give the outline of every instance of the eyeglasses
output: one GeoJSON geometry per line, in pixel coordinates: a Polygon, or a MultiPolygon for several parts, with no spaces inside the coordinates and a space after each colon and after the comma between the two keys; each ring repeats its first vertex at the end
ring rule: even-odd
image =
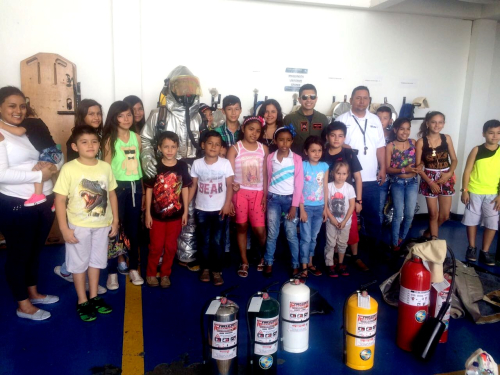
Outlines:
{"type": "Polygon", "coordinates": [[[301,98],[303,100],[308,100],[310,98],[312,100],[316,100],[317,96],[318,95],[302,95],[301,98]]]}

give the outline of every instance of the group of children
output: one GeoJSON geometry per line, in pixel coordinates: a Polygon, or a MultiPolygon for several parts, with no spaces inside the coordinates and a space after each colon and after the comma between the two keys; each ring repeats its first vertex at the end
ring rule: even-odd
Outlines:
{"type": "MultiPolygon", "coordinates": [[[[391,117],[392,111],[387,107],[380,107],[377,112],[382,124],[386,138],[386,156],[388,180],[381,185],[381,207],[385,205],[388,192],[390,190],[394,212],[392,223],[392,248],[397,251],[408,234],[415,211],[418,192],[425,197],[429,216],[429,226],[423,235],[434,240],[438,235],[438,228],[449,218],[456,180],[455,171],[458,163],[451,136],[441,133],[445,124],[445,115],[437,111],[428,112],[418,131],[419,141],[410,138],[411,123],[409,119],[399,118],[393,122],[391,117]],[[417,175],[421,177],[419,185],[417,175]]],[[[486,142],[473,148],[467,159],[462,179],[461,200],[466,206],[462,222],[466,227],[469,245],[466,252],[466,260],[476,262],[478,255],[476,243],[477,226],[481,224],[485,227],[479,261],[491,266],[496,263],[488,250],[498,229],[500,202],[500,152],[497,152],[500,139],[500,120],[489,120],[483,125],[482,134],[486,142]]]]}
{"type": "MultiPolygon", "coordinates": [[[[100,297],[99,270],[108,267],[108,289],[118,289],[117,272],[128,273],[135,286],[145,282],[139,274],[139,234],[141,207],[145,207],[145,226],[151,230],[146,280],[148,286],[169,288],[172,264],[177,250],[177,239],[188,220],[188,205],[194,200],[200,281],[222,285],[222,261],[229,225],[229,217],[234,216],[241,262],[237,272],[240,277],[247,277],[249,270],[247,248],[250,228],[262,252],[256,269],[271,277],[280,225],[283,221],[291,256],[292,275],[305,281],[309,273],[318,277],[323,273],[312,263],[315,250],[325,238],[324,257],[329,277],[349,276],[343,257],[349,244],[354,261],[363,271],[368,269],[357,255],[359,238],[357,220],[362,194],[361,166],[356,151],[344,144],[348,128],[341,122],[333,121],[323,131],[322,136],[312,135],[305,139],[301,156],[291,150],[297,129],[283,123],[281,109],[276,101],[267,101],[260,116],[248,116],[240,126],[241,103],[236,96],[228,96],[223,101],[226,123],[215,130],[207,128],[200,137],[203,155],[190,166],[178,158],[179,136],[169,131],[159,134],[157,174],[152,178],[143,178],[140,162],[141,144],[139,135],[131,129],[145,122],[142,102],[117,101],[110,106],[104,127],[102,123],[102,109],[97,102],[89,101],[83,121],[75,127],[68,143],[68,156],[72,151],[75,158],[64,165],[54,187],[56,216],[66,245],[66,262],[55,271],[64,278],[72,277],[78,296],[77,312],[83,321],[96,320],[96,313],[109,314],[113,309],[100,297]],[[128,237],[128,268],[123,258],[108,259],[108,238],[128,237]],[[334,252],[338,252],[338,261],[334,260],[334,252]],[[136,111],[138,103],[143,113],[136,111]],[[296,231],[300,225],[300,240],[296,231]]],[[[386,107],[378,111],[387,139],[386,156],[388,180],[381,183],[381,205],[390,190],[394,211],[392,223],[392,246],[396,251],[407,236],[413,218],[418,192],[426,197],[429,211],[429,228],[423,235],[436,238],[439,226],[448,219],[454,187],[457,161],[451,137],[441,134],[446,117],[440,112],[429,112],[421,126],[418,142],[410,138],[411,120],[401,118],[392,123],[386,107]],[[421,175],[420,186],[416,176],[421,175]]],[[[480,261],[492,264],[488,251],[498,225],[500,165],[498,146],[500,139],[500,121],[492,120],[484,125],[483,134],[487,142],[473,149],[467,161],[462,183],[462,201],[467,205],[464,219],[469,239],[468,260],[476,260],[475,238],[476,229],[482,217],[486,227],[480,261]]],[[[204,106],[201,114],[212,108],[204,106]]],[[[58,151],[48,144],[53,154],[58,151]]]]}

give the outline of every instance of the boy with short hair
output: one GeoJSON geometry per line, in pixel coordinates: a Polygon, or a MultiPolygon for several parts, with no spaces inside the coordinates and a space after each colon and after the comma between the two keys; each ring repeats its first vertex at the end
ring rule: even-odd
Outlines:
{"type": "Polygon", "coordinates": [[[232,186],[234,174],[230,162],[226,159],[219,157],[222,141],[221,135],[215,131],[208,131],[205,140],[205,156],[194,161],[191,170],[191,175],[193,182],[189,190],[189,203],[193,199],[196,193],[195,215],[197,226],[197,232],[199,248],[198,255],[202,271],[199,279],[203,282],[210,282],[210,270],[214,285],[218,286],[224,283],[221,275],[222,267],[222,258],[224,250],[221,244],[226,222],[225,217],[231,214],[231,200],[233,192],[232,186]]]}
{"type": "MultiPolygon", "coordinates": [[[[390,143],[390,139],[391,127],[393,122],[392,117],[392,110],[386,106],[382,106],[377,109],[376,113],[380,120],[382,124],[386,144],[390,143]]],[[[389,179],[388,173],[384,182],[380,187],[380,205],[379,209],[380,223],[383,224],[384,213],[384,209],[387,199],[390,184],[389,179]]]]}
{"type": "Polygon", "coordinates": [[[55,196],[56,215],[61,232],[66,243],[66,264],[68,271],[72,273],[78,298],[77,309],[80,318],[84,321],[92,321],[96,319],[96,313],[107,314],[113,310],[97,293],[100,269],[107,268],[108,242],[108,237],[114,237],[118,232],[118,205],[115,191],[117,184],[109,164],[95,158],[100,146],[99,138],[94,128],[88,125],[76,127],[73,133],[71,148],[79,154],[78,158],[64,165],[54,188],[55,196]],[[89,280],[89,298],[87,298],[85,288],[86,272],[89,280]]]}
{"type": "Polygon", "coordinates": [[[223,106],[222,111],[225,115],[226,119],[225,123],[221,126],[215,129],[216,132],[220,134],[222,139],[227,144],[228,148],[237,143],[239,135],[240,129],[239,117],[240,117],[242,111],[240,99],[236,96],[232,95],[229,95],[223,98],[223,106]]]}
{"type": "Polygon", "coordinates": [[[158,142],[158,149],[163,156],[157,164],[157,172],[155,177],[143,181],[146,188],[146,209],[145,224],[150,230],[150,240],[146,281],[149,286],[154,287],[160,286],[167,289],[171,284],[170,278],[172,265],[177,249],[177,241],[183,226],[187,225],[188,217],[188,187],[193,183],[189,174],[187,165],[184,161],[175,159],[179,145],[179,136],[171,131],[166,131],[160,134],[158,142]],[[157,268],[162,255],[163,259],[160,270],[161,283],[157,278],[157,268]]]}
{"type": "Polygon", "coordinates": [[[300,109],[293,113],[288,114],[284,119],[283,123],[287,125],[291,123],[294,127],[297,135],[294,138],[293,143],[291,148],[293,152],[299,155],[303,156],[303,146],[305,141],[310,135],[321,136],[324,129],[329,123],[327,117],[314,109],[318,99],[316,87],[311,84],[305,84],[299,88],[299,96],[298,100],[301,105],[300,109]]]}
{"type": "Polygon", "coordinates": [[[386,141],[386,145],[389,141],[389,136],[391,132],[391,127],[393,123],[392,116],[392,111],[389,107],[385,106],[381,106],[377,109],[376,114],[379,118],[382,124],[383,132],[384,130],[384,136],[386,141]]]}
{"type": "Polygon", "coordinates": [[[199,128],[200,134],[200,145],[201,149],[197,153],[197,157],[203,157],[204,153],[203,149],[204,135],[208,130],[214,130],[213,125],[214,127],[213,118],[213,112],[217,109],[213,107],[209,107],[206,103],[200,103],[199,109],[198,111],[201,117],[202,121],[199,128]]]}
{"type": "MultiPolygon", "coordinates": [[[[359,237],[357,221],[357,216],[362,208],[362,184],[361,173],[362,167],[356,155],[357,151],[349,148],[344,147],[345,137],[348,129],[344,123],[338,121],[334,121],[327,126],[325,134],[327,150],[323,153],[321,160],[325,162],[329,165],[329,182],[332,182],[331,173],[336,163],[342,161],[346,162],[349,166],[349,175],[346,181],[354,187],[356,192],[355,209],[352,218],[352,223],[347,244],[351,247],[354,263],[363,271],[367,271],[368,267],[364,263],[358,256],[358,249],[359,237]]],[[[336,274],[330,274],[330,277],[336,277],[336,274]]]]}
{"type": "Polygon", "coordinates": [[[215,107],[211,107],[204,103],[200,103],[199,109],[198,112],[199,112],[201,117],[202,117],[202,124],[200,127],[200,134],[202,131],[209,130],[213,130],[213,112],[217,110],[216,109],[215,107]]]}
{"type": "Polygon", "coordinates": [[[500,153],[499,149],[500,135],[500,120],[488,120],[483,127],[483,136],[486,142],[479,146],[474,147],[468,156],[462,179],[461,200],[466,206],[462,222],[466,226],[469,245],[466,252],[466,259],[470,261],[476,261],[477,252],[476,243],[477,226],[482,222],[485,227],[483,237],[482,249],[479,255],[479,261],[490,266],[495,265],[495,261],[489,253],[489,249],[498,228],[500,204],[500,153]]]}

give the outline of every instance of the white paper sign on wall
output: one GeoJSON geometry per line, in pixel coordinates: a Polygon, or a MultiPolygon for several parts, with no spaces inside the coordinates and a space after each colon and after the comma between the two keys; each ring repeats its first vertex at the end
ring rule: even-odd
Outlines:
{"type": "Polygon", "coordinates": [[[368,87],[369,88],[375,86],[381,86],[383,82],[383,77],[381,76],[368,76],[370,77],[365,77],[363,80],[364,85],[368,87]]]}
{"type": "Polygon", "coordinates": [[[291,68],[287,67],[285,70],[285,84],[284,91],[293,92],[298,92],[300,87],[304,84],[306,78],[308,73],[308,69],[302,68],[291,68]]]}
{"type": "Polygon", "coordinates": [[[399,88],[408,89],[414,89],[418,88],[418,84],[419,82],[417,79],[413,78],[403,78],[399,80],[399,88]]]}

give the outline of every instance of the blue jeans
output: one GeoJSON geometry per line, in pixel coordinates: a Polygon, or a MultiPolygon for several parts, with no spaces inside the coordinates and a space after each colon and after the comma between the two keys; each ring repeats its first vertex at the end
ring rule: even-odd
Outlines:
{"type": "MultiPolygon", "coordinates": [[[[267,200],[267,211],[268,231],[266,248],[266,252],[264,258],[267,265],[272,265],[274,260],[274,255],[276,248],[276,244],[279,233],[282,214],[287,215],[291,207],[292,201],[292,195],[281,195],[270,193],[268,193],[267,200]]],[[[284,219],[284,225],[285,231],[292,257],[292,268],[299,268],[299,244],[297,234],[297,225],[290,220],[284,219]]]]}
{"type": "Polygon", "coordinates": [[[224,248],[222,245],[222,233],[225,233],[226,219],[222,219],[222,215],[219,215],[219,211],[203,211],[196,209],[195,212],[198,247],[198,261],[199,259],[201,269],[209,269],[213,272],[222,272],[222,259],[224,252],[224,248]]]}
{"type": "Polygon", "coordinates": [[[226,220],[225,226],[225,230],[223,236],[223,246],[224,244],[225,253],[229,253],[230,251],[230,218],[228,215],[225,220],[226,220]]]}
{"type": "Polygon", "coordinates": [[[380,187],[380,210],[379,208],[380,223],[383,224],[384,218],[384,209],[389,191],[390,182],[391,181],[387,180],[380,187]]]}
{"type": "Polygon", "coordinates": [[[400,239],[404,240],[408,233],[414,216],[417,199],[418,189],[418,181],[416,175],[415,177],[407,178],[391,177],[391,194],[393,202],[394,212],[392,223],[392,245],[397,246],[399,238],[400,239]]]}
{"type": "Polygon", "coordinates": [[[314,249],[315,251],[317,237],[321,227],[323,220],[323,214],[324,206],[322,205],[320,206],[304,206],[305,211],[308,218],[306,223],[300,222],[300,260],[302,264],[309,264],[309,258],[314,255],[314,249]]]}
{"type": "Polygon", "coordinates": [[[380,187],[377,181],[362,182],[362,210],[360,215],[363,219],[365,234],[373,241],[372,245],[377,247],[380,238],[381,226],[379,211],[380,209],[380,187]]]}

